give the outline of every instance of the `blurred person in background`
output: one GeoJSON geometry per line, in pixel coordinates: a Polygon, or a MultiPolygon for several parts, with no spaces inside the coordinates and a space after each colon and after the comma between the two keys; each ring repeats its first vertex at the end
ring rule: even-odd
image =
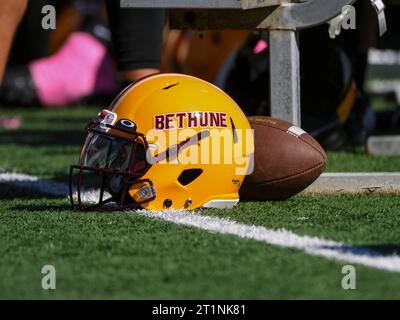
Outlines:
{"type": "Polygon", "coordinates": [[[149,75],[160,72],[162,47],[163,41],[163,31],[166,20],[165,10],[143,9],[122,9],[120,6],[120,1],[106,0],[106,4],[108,15],[119,73],[119,81],[124,85],[138,80],[149,75]]]}
{"type": "MultiPolygon", "coordinates": [[[[28,9],[18,32],[0,96],[0,105],[57,107],[75,104],[106,104],[121,88],[143,77],[160,71],[163,33],[166,13],[162,10],[121,9],[119,1],[80,0],[59,2],[54,1],[59,15],[57,19],[57,30],[50,32],[37,27],[42,23],[41,7],[52,2],[48,0],[29,1],[28,9]]],[[[367,95],[364,91],[365,74],[369,49],[376,45],[377,33],[376,15],[368,1],[357,1],[357,30],[347,30],[337,39],[333,40],[328,37],[328,26],[324,25],[300,32],[302,127],[308,131],[327,149],[353,149],[363,145],[366,139],[377,128],[393,122],[394,112],[382,115],[373,111],[367,95]]],[[[266,89],[269,80],[268,59],[268,38],[265,33],[252,34],[247,32],[231,34],[227,32],[211,31],[200,38],[186,32],[175,31],[168,34],[164,57],[166,68],[162,71],[180,71],[213,81],[219,64],[226,60],[215,81],[235,99],[248,115],[269,115],[269,93],[266,89]],[[236,50],[227,58],[232,50],[236,50]]],[[[20,18],[27,1],[15,1],[15,17],[8,29],[11,33],[20,18]]],[[[389,21],[390,31],[397,21],[389,21]]],[[[400,2],[392,0],[391,4],[400,2]]]]}
{"type": "Polygon", "coordinates": [[[19,27],[0,93],[0,105],[17,106],[31,106],[60,107],[76,104],[100,104],[109,102],[122,87],[152,73],[159,72],[161,57],[162,35],[165,18],[164,11],[121,9],[119,1],[107,0],[105,4],[97,0],[80,0],[59,2],[46,0],[29,1],[26,12],[19,27]],[[53,31],[41,29],[42,7],[48,4],[55,5],[57,14],[57,29],[53,31]],[[115,51],[112,50],[111,33],[115,51]],[[106,25],[108,17],[110,28],[106,25]],[[114,55],[118,63],[114,64],[114,55]]]}

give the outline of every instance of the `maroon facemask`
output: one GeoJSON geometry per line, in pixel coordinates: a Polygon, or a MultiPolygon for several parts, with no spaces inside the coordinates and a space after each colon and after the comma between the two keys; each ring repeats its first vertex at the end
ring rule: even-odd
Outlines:
{"type": "Polygon", "coordinates": [[[144,135],[136,131],[136,126],[131,120],[121,119],[115,126],[105,121],[110,113],[105,112],[100,113],[99,117],[90,123],[87,128],[88,134],[80,156],[79,164],[70,166],[69,188],[71,205],[75,209],[85,211],[106,208],[110,210],[121,210],[129,208],[136,208],[155,199],[155,190],[152,181],[148,179],[141,179],[151,166],[146,159],[146,153],[148,149],[148,144],[144,135]],[[128,190],[137,184],[141,185],[136,201],[129,195],[128,190]],[[120,133],[124,138],[119,137],[120,133]]]}

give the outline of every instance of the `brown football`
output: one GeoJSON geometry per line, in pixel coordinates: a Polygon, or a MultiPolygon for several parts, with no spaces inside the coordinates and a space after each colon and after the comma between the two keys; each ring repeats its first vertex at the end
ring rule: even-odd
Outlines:
{"type": "Polygon", "coordinates": [[[325,152],[316,140],[303,130],[285,121],[267,117],[256,116],[248,118],[251,126],[254,131],[255,146],[254,169],[252,174],[246,177],[240,191],[241,200],[285,200],[297,194],[305,189],[315,181],[326,168],[327,157],[325,152]]]}

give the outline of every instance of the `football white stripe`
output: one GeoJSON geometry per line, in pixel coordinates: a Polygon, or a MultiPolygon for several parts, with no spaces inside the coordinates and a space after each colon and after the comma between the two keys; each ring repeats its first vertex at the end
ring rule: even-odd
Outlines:
{"type": "Polygon", "coordinates": [[[296,137],[300,137],[302,135],[307,133],[302,129],[296,126],[291,126],[293,127],[290,127],[287,131],[292,134],[296,136],[296,137]]]}
{"type": "MultiPolygon", "coordinates": [[[[273,230],[260,226],[248,225],[240,223],[227,219],[211,216],[206,216],[199,214],[202,212],[176,211],[152,212],[142,210],[137,212],[145,216],[173,223],[202,229],[210,232],[228,235],[236,236],[241,238],[259,241],[269,245],[300,250],[308,254],[322,257],[348,263],[352,263],[387,271],[394,272],[400,272],[400,256],[396,255],[384,255],[376,251],[365,248],[349,245],[338,242],[316,237],[305,236],[301,236],[289,231],[283,229],[279,230],[273,230]]],[[[51,181],[42,180],[37,177],[23,174],[11,173],[0,173],[0,183],[7,183],[19,188],[29,189],[44,193],[60,196],[66,196],[68,193],[68,187],[64,184],[51,181]]]]}

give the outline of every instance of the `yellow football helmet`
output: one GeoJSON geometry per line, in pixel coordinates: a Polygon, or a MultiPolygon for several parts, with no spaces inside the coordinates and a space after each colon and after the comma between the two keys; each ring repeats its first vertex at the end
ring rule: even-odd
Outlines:
{"type": "Polygon", "coordinates": [[[143,79],[125,89],[114,101],[108,110],[104,110],[87,127],[88,135],[81,152],[79,164],[70,167],[70,195],[72,206],[76,207],[74,202],[78,202],[78,208],[82,210],[99,208],[113,202],[116,209],[135,208],[142,208],[150,210],[183,209],[194,209],[202,207],[231,208],[239,201],[238,191],[246,174],[251,173],[253,166],[254,145],[253,134],[247,119],[236,103],[225,93],[210,83],[191,76],[176,74],[158,74],[143,79]]]}

